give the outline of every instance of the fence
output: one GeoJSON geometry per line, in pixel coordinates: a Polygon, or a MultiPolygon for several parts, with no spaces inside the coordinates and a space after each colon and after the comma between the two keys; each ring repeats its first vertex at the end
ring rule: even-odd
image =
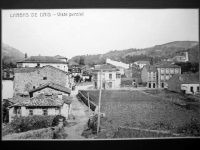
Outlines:
{"type": "MultiPolygon", "coordinates": [[[[84,104],[88,106],[89,108],[88,103],[88,98],[83,95],[80,91],[78,91],[77,98],[84,102],[84,104]]],[[[95,111],[95,109],[98,109],[98,106],[93,102],[89,100],[90,109],[93,111],[95,111]]]]}
{"type": "Polygon", "coordinates": [[[151,138],[155,137],[153,138],[160,137],[177,137],[181,135],[177,134],[174,134],[170,132],[166,131],[149,130],[147,129],[134,128],[128,127],[121,127],[123,126],[119,127],[117,132],[115,136],[117,137],[115,138],[151,138]]]}

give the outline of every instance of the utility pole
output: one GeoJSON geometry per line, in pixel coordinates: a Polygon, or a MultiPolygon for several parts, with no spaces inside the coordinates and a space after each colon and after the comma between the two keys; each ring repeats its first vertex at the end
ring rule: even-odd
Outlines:
{"type": "Polygon", "coordinates": [[[102,71],[101,69],[100,76],[100,84],[99,97],[98,111],[98,122],[97,131],[97,135],[99,133],[100,121],[100,110],[101,98],[101,94],[102,86],[101,88],[102,84],[102,80],[101,82],[102,78],[102,71]]]}

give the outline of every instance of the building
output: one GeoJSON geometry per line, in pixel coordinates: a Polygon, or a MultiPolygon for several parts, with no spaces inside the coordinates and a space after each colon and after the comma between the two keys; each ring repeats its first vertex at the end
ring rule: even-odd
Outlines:
{"type": "Polygon", "coordinates": [[[199,79],[198,75],[200,74],[193,74],[183,73],[185,74],[181,74],[175,75],[167,81],[168,86],[168,90],[173,91],[180,93],[193,94],[199,93],[199,79]]]}
{"type": "Polygon", "coordinates": [[[70,66],[69,69],[69,70],[73,76],[77,76],[77,75],[81,76],[82,75],[82,71],[79,65],[73,64],[75,65],[70,66]]]}
{"type": "Polygon", "coordinates": [[[156,67],[152,65],[145,65],[142,70],[141,73],[141,78],[143,83],[147,83],[147,87],[150,88],[157,88],[157,72],[158,72],[156,67]]]}
{"type": "Polygon", "coordinates": [[[71,112],[71,104],[69,103],[67,103],[63,100],[59,98],[55,95],[51,95],[51,96],[43,94],[40,94],[34,97],[28,98],[19,102],[15,103],[12,105],[8,107],[9,113],[9,122],[11,122],[15,116],[23,116],[42,115],[56,115],[60,114],[64,116],[68,119],[68,117],[71,112]]]}
{"type": "Polygon", "coordinates": [[[137,62],[132,63],[136,65],[141,69],[146,65],[150,65],[150,62],[148,61],[135,61],[137,62]]]}
{"type": "Polygon", "coordinates": [[[129,64],[126,64],[122,62],[116,61],[114,61],[110,59],[106,59],[106,63],[116,66],[122,67],[126,69],[130,68],[129,67],[129,64]]]}
{"type": "Polygon", "coordinates": [[[107,89],[114,89],[118,87],[120,87],[121,81],[121,75],[118,71],[115,66],[106,64],[104,64],[99,67],[94,69],[93,72],[93,81],[94,87],[95,89],[99,89],[100,87],[100,79],[101,69],[102,71],[102,88],[107,89]]]}
{"type": "Polygon", "coordinates": [[[64,57],[58,55],[53,57],[51,56],[32,56],[20,61],[16,62],[17,63],[17,67],[35,67],[37,66],[42,67],[48,65],[49,65],[62,70],[68,72],[68,64],[67,59],[68,58],[64,57]]]}
{"type": "Polygon", "coordinates": [[[158,64],[154,66],[156,67],[158,72],[157,71],[158,75],[157,77],[158,83],[158,88],[167,88],[166,80],[167,82],[173,75],[177,74],[181,74],[181,67],[177,65],[174,65],[169,63],[163,62],[165,63],[158,64]]]}
{"type": "Polygon", "coordinates": [[[172,59],[173,62],[185,62],[189,61],[188,55],[188,51],[186,51],[184,52],[185,56],[174,56],[172,59]]]}
{"type": "Polygon", "coordinates": [[[46,84],[50,82],[57,84],[61,86],[69,88],[70,83],[69,82],[69,73],[66,72],[60,69],[47,65],[48,66],[38,67],[20,68],[14,68],[14,94],[15,96],[18,92],[19,93],[25,94],[32,90],[37,88],[44,84],[46,84]]]}

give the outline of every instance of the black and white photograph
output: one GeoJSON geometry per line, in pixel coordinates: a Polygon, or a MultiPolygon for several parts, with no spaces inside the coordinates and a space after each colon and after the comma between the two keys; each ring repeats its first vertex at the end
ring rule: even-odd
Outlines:
{"type": "Polygon", "coordinates": [[[200,138],[200,107],[199,86],[200,82],[199,73],[199,9],[192,8],[146,9],[127,8],[121,9],[103,9],[99,8],[91,9],[69,9],[1,9],[1,33],[2,41],[1,45],[2,79],[2,140],[79,140],[113,140],[136,139],[157,139],[200,138]]]}

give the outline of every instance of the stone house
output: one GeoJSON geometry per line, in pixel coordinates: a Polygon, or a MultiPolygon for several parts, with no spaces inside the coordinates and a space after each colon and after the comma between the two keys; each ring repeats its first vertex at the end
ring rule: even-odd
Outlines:
{"type": "Polygon", "coordinates": [[[168,90],[178,92],[178,93],[193,94],[199,93],[199,79],[198,74],[191,74],[183,73],[185,74],[181,74],[175,75],[167,81],[168,86],[168,90]]]}
{"type": "Polygon", "coordinates": [[[114,89],[118,87],[120,87],[121,81],[121,76],[120,71],[119,73],[115,66],[106,64],[105,64],[103,65],[102,65],[98,67],[93,70],[93,81],[94,87],[95,89],[99,89],[100,87],[100,79],[101,69],[102,71],[102,88],[105,89],[114,89]]]}
{"type": "Polygon", "coordinates": [[[158,73],[157,71],[158,75],[157,77],[158,83],[158,88],[167,88],[167,84],[166,83],[172,76],[177,74],[181,74],[181,67],[177,65],[175,65],[165,62],[163,62],[163,63],[155,65],[156,69],[157,67],[158,73]]]}
{"type": "Polygon", "coordinates": [[[12,105],[8,107],[9,113],[9,122],[11,122],[15,116],[20,116],[39,115],[56,115],[60,114],[66,117],[67,120],[68,118],[68,117],[71,112],[71,104],[69,103],[67,103],[63,100],[59,98],[55,95],[51,95],[51,96],[43,94],[40,94],[34,97],[28,98],[26,99],[28,100],[23,100],[12,105]]]}
{"type": "Polygon", "coordinates": [[[141,73],[141,78],[143,83],[147,83],[147,87],[150,88],[157,88],[157,70],[155,66],[151,65],[145,65],[142,70],[141,73]]]}
{"type": "Polygon", "coordinates": [[[47,83],[52,82],[61,86],[69,88],[69,74],[66,72],[57,68],[47,65],[48,66],[38,67],[20,68],[15,68],[14,71],[14,95],[16,95],[18,93],[26,93],[41,86],[42,85],[47,83]]]}
{"type": "Polygon", "coordinates": [[[23,67],[35,67],[37,66],[42,67],[48,65],[49,65],[62,70],[68,72],[68,65],[67,58],[59,55],[53,57],[51,56],[32,56],[20,61],[16,62],[18,68],[23,67]]]}

